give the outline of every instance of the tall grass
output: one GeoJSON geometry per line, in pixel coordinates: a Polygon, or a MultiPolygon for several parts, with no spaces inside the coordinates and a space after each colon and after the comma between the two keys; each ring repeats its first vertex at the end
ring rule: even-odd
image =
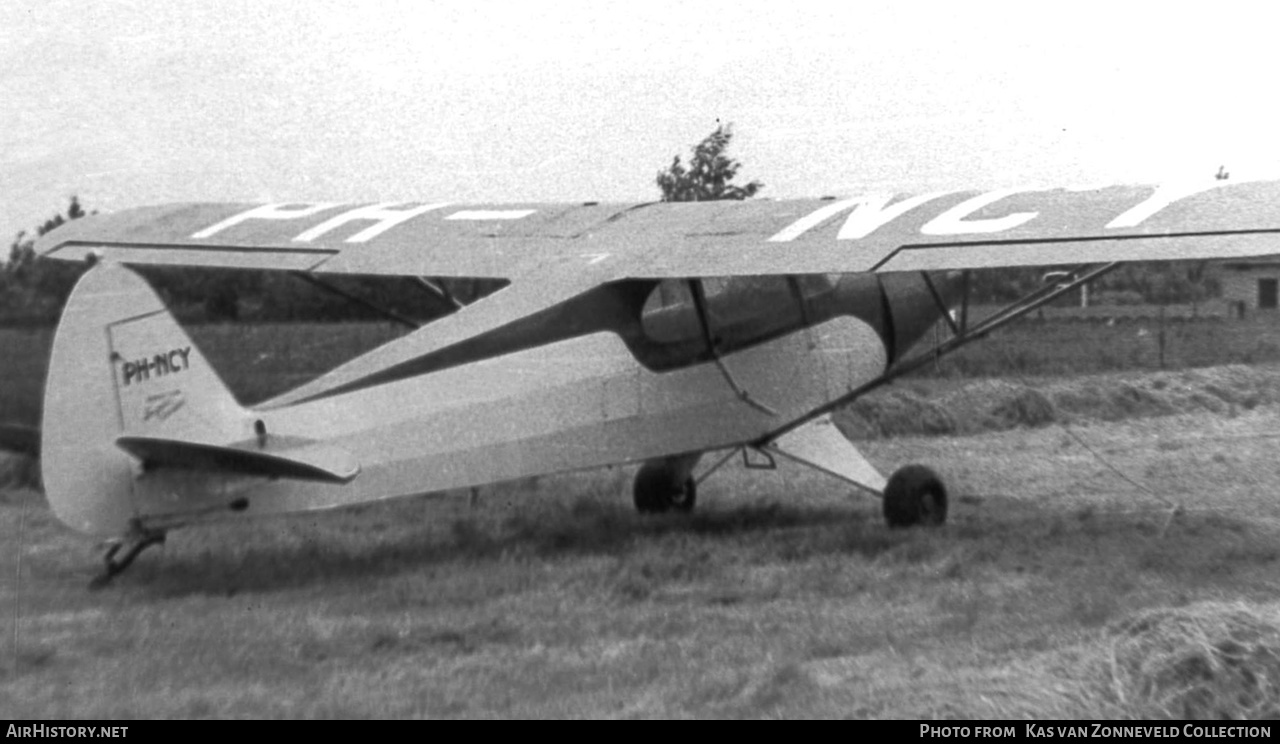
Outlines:
{"type": "Polygon", "coordinates": [[[1146,609],[1113,624],[1107,633],[1109,683],[1119,708],[1133,717],[1211,720],[1280,719],[1280,603],[1202,602],[1185,607],[1146,609]]]}
{"type": "Polygon", "coordinates": [[[1113,421],[1205,411],[1228,415],[1280,399],[1280,378],[1272,368],[1234,365],[1209,369],[1118,375],[1096,375],[1075,377],[996,379],[943,383],[917,381],[872,392],[836,414],[836,421],[847,435],[857,440],[913,435],[954,435],[1092,421],[1113,421]]]}

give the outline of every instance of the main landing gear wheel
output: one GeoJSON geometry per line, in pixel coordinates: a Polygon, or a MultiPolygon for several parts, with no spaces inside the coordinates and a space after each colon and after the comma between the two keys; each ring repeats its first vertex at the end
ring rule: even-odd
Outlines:
{"type": "Polygon", "coordinates": [[[883,502],[883,512],[889,527],[938,526],[946,522],[947,508],[947,493],[941,479],[930,469],[921,465],[906,465],[892,474],[885,488],[883,502]]]}
{"type": "Polygon", "coordinates": [[[695,506],[697,488],[695,480],[690,476],[672,468],[666,461],[648,462],[640,469],[635,478],[633,496],[636,509],[643,514],[653,514],[674,511],[685,513],[691,512],[695,506]]]}

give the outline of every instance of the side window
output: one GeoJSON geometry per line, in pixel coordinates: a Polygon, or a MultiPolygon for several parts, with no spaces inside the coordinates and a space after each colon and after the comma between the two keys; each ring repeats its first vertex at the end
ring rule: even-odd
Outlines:
{"type": "MultiPolygon", "coordinates": [[[[755,277],[722,277],[703,279],[703,287],[711,333],[720,351],[728,352],[803,326],[808,315],[802,303],[811,304],[833,290],[834,284],[830,277],[819,275],[792,277],[774,275],[755,277]]],[[[668,280],[659,284],[648,299],[642,311],[642,326],[645,334],[651,341],[667,344],[703,342],[703,332],[688,282],[684,280],[668,280]]]]}
{"type": "Polygon", "coordinates": [[[644,333],[651,341],[668,344],[702,341],[703,335],[689,285],[685,280],[663,280],[651,293],[642,310],[641,322],[644,333]]]}

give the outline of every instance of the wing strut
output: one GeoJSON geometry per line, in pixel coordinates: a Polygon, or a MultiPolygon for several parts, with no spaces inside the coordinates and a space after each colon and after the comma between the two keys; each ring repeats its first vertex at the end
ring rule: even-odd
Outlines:
{"type": "Polygon", "coordinates": [[[449,291],[448,286],[441,282],[434,281],[424,276],[417,276],[417,281],[420,285],[434,296],[449,303],[456,309],[460,309],[465,306],[449,291]]]}
{"type": "Polygon", "coordinates": [[[300,271],[295,271],[291,274],[308,283],[332,293],[370,310],[387,319],[414,329],[420,328],[421,324],[395,312],[370,302],[318,279],[308,273],[300,271]]]}
{"type": "Polygon", "coordinates": [[[706,306],[706,301],[701,279],[689,279],[688,281],[705,343],[717,367],[734,393],[745,403],[767,414],[774,416],[778,415],[777,411],[751,397],[749,393],[737,383],[723,361],[718,350],[716,341],[711,331],[706,306]]]}
{"type": "Polygon", "coordinates": [[[1076,278],[1064,284],[1047,286],[1037,290],[1003,308],[975,325],[972,330],[964,331],[935,347],[900,362],[880,376],[844,395],[764,435],[752,445],[758,448],[769,444],[791,431],[859,397],[966,345],[981,338],[1059,297],[1112,271],[1123,263],[1118,261],[1097,265],[1080,265],[1069,273],[1076,278]]]}
{"type": "Polygon", "coordinates": [[[942,315],[955,336],[962,335],[963,331],[957,324],[945,302],[937,289],[928,272],[921,271],[921,275],[926,285],[942,315]]]}

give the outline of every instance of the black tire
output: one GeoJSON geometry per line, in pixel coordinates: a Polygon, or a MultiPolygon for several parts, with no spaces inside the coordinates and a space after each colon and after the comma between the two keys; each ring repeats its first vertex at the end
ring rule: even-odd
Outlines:
{"type": "Polygon", "coordinates": [[[633,489],[633,498],[636,509],[643,514],[652,514],[663,513],[674,510],[683,513],[691,513],[696,503],[696,482],[689,476],[681,483],[676,481],[671,471],[660,463],[649,463],[641,467],[635,478],[633,489]]]}
{"type": "Polygon", "coordinates": [[[687,477],[684,481],[681,488],[671,494],[670,507],[674,510],[681,513],[691,513],[696,505],[697,487],[696,481],[691,477],[687,477]]]}
{"type": "Polygon", "coordinates": [[[662,469],[646,465],[641,468],[635,477],[633,487],[633,500],[638,513],[647,514],[659,513],[664,510],[664,498],[663,494],[668,487],[668,479],[662,469]]]}
{"type": "Polygon", "coordinates": [[[947,493],[941,479],[930,469],[921,465],[907,465],[896,471],[890,478],[884,492],[883,511],[886,521],[891,528],[916,526],[939,526],[945,523],[947,514],[947,493]]]}

